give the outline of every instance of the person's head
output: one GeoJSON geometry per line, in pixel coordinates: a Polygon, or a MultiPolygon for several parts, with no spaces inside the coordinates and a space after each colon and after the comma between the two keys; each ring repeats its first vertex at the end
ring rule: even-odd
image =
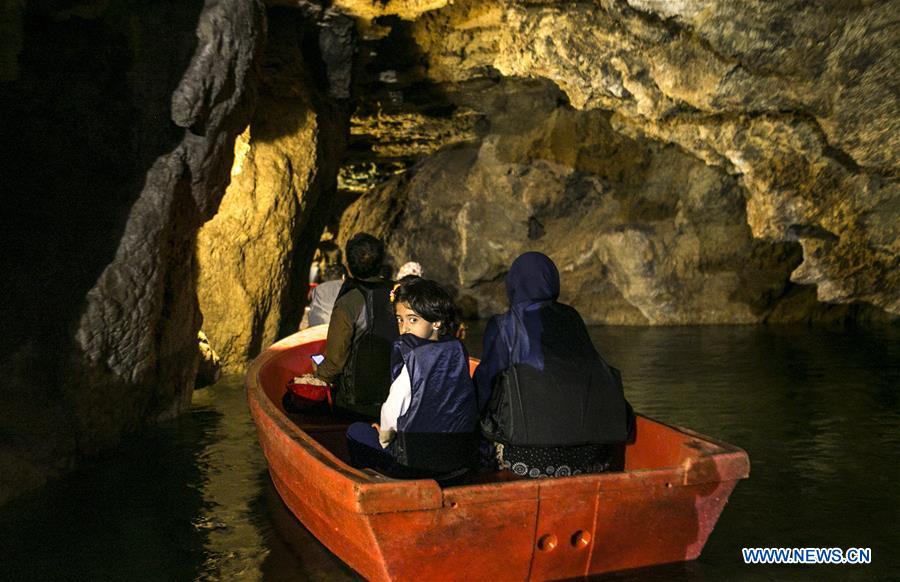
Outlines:
{"type": "Polygon", "coordinates": [[[532,303],[557,299],[560,292],[560,279],[558,269],[550,258],[540,252],[526,252],[518,257],[513,263],[505,279],[508,299],[511,305],[522,303],[532,303]]]}
{"type": "Polygon", "coordinates": [[[408,276],[412,276],[423,277],[422,265],[414,261],[409,261],[400,267],[395,278],[398,282],[408,276]]]}
{"type": "Polygon", "coordinates": [[[322,240],[317,248],[316,253],[321,260],[328,264],[337,263],[342,263],[342,252],[339,246],[332,240],[322,240]]]}
{"type": "Polygon", "coordinates": [[[338,280],[342,279],[345,275],[345,269],[342,264],[331,264],[326,267],[322,273],[321,276],[322,281],[329,281],[338,280]]]}
{"type": "Polygon", "coordinates": [[[346,254],[348,267],[353,277],[365,279],[378,275],[384,259],[384,245],[380,240],[367,233],[357,233],[346,244],[346,254]]]}
{"type": "Polygon", "coordinates": [[[417,277],[408,277],[391,293],[400,334],[410,333],[420,338],[436,340],[445,335],[454,333],[457,325],[456,310],[452,297],[446,289],[434,281],[417,277]]]}

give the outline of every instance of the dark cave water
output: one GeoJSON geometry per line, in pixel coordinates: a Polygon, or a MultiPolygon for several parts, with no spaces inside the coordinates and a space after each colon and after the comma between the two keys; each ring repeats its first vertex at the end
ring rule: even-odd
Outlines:
{"type": "MultiPolygon", "coordinates": [[[[739,483],[699,561],[607,575],[602,580],[884,580],[900,578],[900,462],[900,329],[860,330],[838,328],[766,327],[619,328],[593,327],[592,336],[606,359],[623,371],[628,397],[637,410],[660,420],[687,427],[745,448],[751,457],[751,477],[739,483]],[[871,565],[774,566],[744,565],[741,547],[871,547],[871,565]]],[[[239,377],[227,377],[214,387],[196,391],[192,412],[129,441],[116,452],[0,510],[0,580],[186,580],[201,579],[326,580],[358,579],[357,575],[314,539],[283,506],[268,478],[239,377]]],[[[478,356],[480,338],[477,327],[466,341],[478,356]]]]}

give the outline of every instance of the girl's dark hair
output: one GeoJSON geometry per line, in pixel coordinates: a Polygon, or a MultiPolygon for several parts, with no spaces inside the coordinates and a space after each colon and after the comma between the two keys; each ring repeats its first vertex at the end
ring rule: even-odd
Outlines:
{"type": "Polygon", "coordinates": [[[430,322],[440,322],[439,335],[455,334],[458,328],[457,311],[451,294],[442,286],[435,281],[414,276],[404,277],[393,293],[393,300],[395,305],[400,302],[405,303],[414,311],[430,322]]]}

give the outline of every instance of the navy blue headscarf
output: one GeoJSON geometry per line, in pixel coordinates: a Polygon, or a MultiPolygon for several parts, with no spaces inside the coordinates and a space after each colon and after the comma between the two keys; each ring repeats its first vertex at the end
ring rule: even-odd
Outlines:
{"type": "Polygon", "coordinates": [[[510,309],[504,314],[492,317],[485,330],[482,360],[475,372],[474,379],[477,388],[479,408],[483,411],[490,396],[494,377],[512,364],[524,362],[543,370],[543,354],[541,350],[541,340],[543,333],[543,324],[537,313],[540,308],[556,301],[560,291],[560,280],[558,268],[548,256],[538,252],[528,252],[519,256],[513,263],[505,279],[510,309]]]}
{"type": "Polygon", "coordinates": [[[560,289],[560,277],[557,267],[550,258],[540,252],[526,252],[518,257],[513,263],[505,279],[507,294],[511,309],[518,309],[539,302],[543,302],[555,300],[559,297],[560,289]]]}
{"type": "MultiPolygon", "coordinates": [[[[573,416],[570,408],[566,418],[556,417],[554,421],[564,433],[572,422],[571,429],[580,435],[598,440],[590,442],[618,442],[634,422],[631,410],[623,396],[621,381],[596,350],[583,319],[575,308],[558,302],[560,287],[559,272],[551,260],[541,253],[529,252],[516,259],[505,280],[510,304],[508,311],[491,319],[485,331],[483,357],[474,375],[480,409],[482,415],[488,405],[496,376],[515,364],[521,370],[531,368],[540,372],[538,377],[566,379],[564,386],[572,391],[573,403],[581,403],[582,410],[573,416]],[[592,399],[593,405],[588,419],[585,405],[592,399]],[[573,382],[573,374],[583,376],[573,382]],[[593,423],[591,430],[581,430],[593,423]]],[[[548,395],[548,407],[561,402],[559,393],[548,395]]],[[[531,384],[531,395],[541,398],[539,384],[531,384]]]]}

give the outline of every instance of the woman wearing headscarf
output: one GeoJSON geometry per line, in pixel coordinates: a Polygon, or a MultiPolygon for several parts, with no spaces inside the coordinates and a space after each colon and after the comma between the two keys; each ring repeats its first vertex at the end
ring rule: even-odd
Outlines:
{"type": "Polygon", "coordinates": [[[624,445],[633,426],[633,413],[624,398],[619,372],[607,364],[593,346],[582,318],[575,309],[557,301],[560,289],[559,272],[550,258],[538,252],[527,252],[514,261],[505,280],[510,310],[491,319],[485,331],[483,357],[474,375],[482,417],[482,429],[486,438],[493,442],[500,467],[521,476],[554,477],[622,469],[624,445]]]}

